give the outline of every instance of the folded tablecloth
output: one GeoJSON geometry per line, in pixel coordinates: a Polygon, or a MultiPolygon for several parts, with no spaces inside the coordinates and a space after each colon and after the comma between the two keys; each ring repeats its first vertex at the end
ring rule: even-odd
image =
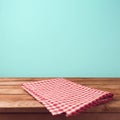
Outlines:
{"type": "Polygon", "coordinates": [[[50,111],[52,115],[56,115],[60,114],[65,113],[67,117],[70,116],[75,115],[88,109],[93,106],[99,105],[99,104],[108,102],[108,101],[112,99],[113,95],[112,93],[100,90],[94,88],[90,88],[73,82],[62,78],[59,78],[55,79],[50,79],[38,81],[32,82],[23,83],[22,86],[23,90],[24,89],[36,99],[40,102],[50,111]]]}

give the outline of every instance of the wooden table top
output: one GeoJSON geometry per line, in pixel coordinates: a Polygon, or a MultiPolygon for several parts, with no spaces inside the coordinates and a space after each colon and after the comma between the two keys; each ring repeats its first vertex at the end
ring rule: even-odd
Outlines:
{"type": "MultiPolygon", "coordinates": [[[[0,113],[11,112],[16,112],[35,113],[41,112],[42,113],[48,113],[47,109],[40,103],[36,100],[34,98],[21,88],[21,84],[24,82],[35,81],[46,79],[51,79],[49,78],[0,78],[0,113]]],[[[86,111],[87,112],[120,112],[120,78],[65,78],[67,79],[80,84],[83,85],[90,87],[95,88],[106,91],[112,92],[114,95],[114,96],[113,100],[109,102],[92,108],[86,111]]]]}

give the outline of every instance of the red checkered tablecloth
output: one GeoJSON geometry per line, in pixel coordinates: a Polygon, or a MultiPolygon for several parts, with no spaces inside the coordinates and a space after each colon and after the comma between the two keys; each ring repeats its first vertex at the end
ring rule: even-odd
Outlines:
{"type": "Polygon", "coordinates": [[[56,115],[60,114],[65,113],[67,117],[70,116],[75,115],[88,109],[93,106],[103,103],[107,102],[112,99],[113,95],[113,94],[109,92],[103,91],[96,89],[87,87],[70,81],[62,78],[58,78],[56,79],[51,79],[38,81],[32,82],[23,83],[22,85],[23,89],[24,89],[35,98],[40,102],[50,111],[52,115],[56,115]]]}

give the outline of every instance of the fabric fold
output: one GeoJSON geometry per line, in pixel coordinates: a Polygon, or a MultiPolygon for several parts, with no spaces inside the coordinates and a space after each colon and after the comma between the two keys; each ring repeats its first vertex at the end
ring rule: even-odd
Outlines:
{"type": "Polygon", "coordinates": [[[61,78],[56,78],[58,79],[51,79],[25,83],[22,84],[22,88],[24,89],[37,100],[43,104],[51,113],[52,115],[56,115],[60,114],[65,113],[67,117],[78,114],[94,106],[105,103],[109,101],[113,98],[113,94],[109,92],[96,89],[81,85],[65,79],[61,78]]]}

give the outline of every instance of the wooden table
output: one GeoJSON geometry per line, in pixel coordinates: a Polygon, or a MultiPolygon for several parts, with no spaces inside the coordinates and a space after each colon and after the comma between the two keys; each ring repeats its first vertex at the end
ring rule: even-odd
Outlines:
{"type": "Polygon", "coordinates": [[[64,115],[54,116],[54,117],[48,112],[46,108],[31,96],[25,91],[21,88],[21,84],[24,82],[35,81],[46,79],[50,79],[48,78],[0,78],[0,120],[26,120],[24,119],[33,120],[68,120],[66,119],[73,120],[108,120],[106,119],[113,120],[120,120],[120,78],[65,78],[67,79],[78,83],[83,85],[99,89],[111,92],[114,94],[114,99],[108,103],[97,106],[92,108],[85,112],[80,114],[75,117],[66,118],[64,115]]]}

